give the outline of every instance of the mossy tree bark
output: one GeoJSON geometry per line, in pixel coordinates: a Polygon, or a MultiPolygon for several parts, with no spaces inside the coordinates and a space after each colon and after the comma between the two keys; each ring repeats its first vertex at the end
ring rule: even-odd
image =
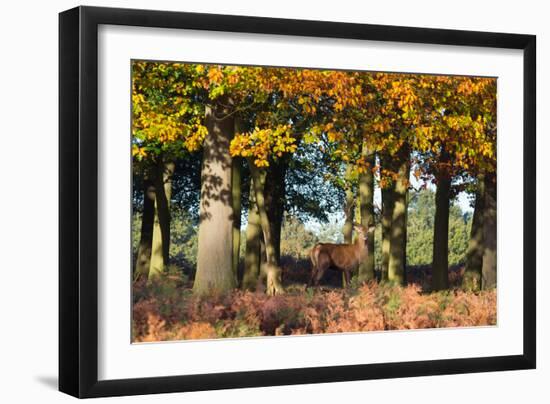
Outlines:
{"type": "Polygon", "coordinates": [[[382,195],[382,242],[381,251],[382,255],[381,266],[381,282],[385,282],[388,281],[388,271],[390,251],[391,230],[394,205],[394,185],[391,184],[381,189],[382,195]]]}
{"type": "MultiPolygon", "coordinates": [[[[369,153],[367,143],[363,142],[362,154],[368,165],[367,170],[359,176],[359,192],[360,220],[361,224],[367,228],[371,225],[375,225],[374,204],[374,177],[373,170],[375,163],[374,153],[369,153]]],[[[372,280],[374,279],[374,268],[375,264],[374,249],[374,231],[368,235],[366,246],[368,250],[367,258],[359,265],[358,279],[360,283],[372,280]]]]}
{"type": "MultiPolygon", "coordinates": [[[[266,264],[267,259],[266,258],[267,254],[266,253],[266,247],[265,242],[263,236],[263,231],[261,231],[260,242],[260,274],[264,273],[265,275],[265,270],[264,268],[266,264]]],[[[261,228],[261,219],[258,211],[258,215],[260,222],[260,230],[261,228]]],[[[262,284],[262,288],[264,287],[262,284]]]]}
{"type": "Polygon", "coordinates": [[[449,218],[451,181],[449,165],[450,163],[444,151],[440,162],[441,166],[436,175],[436,184],[434,228],[433,245],[432,273],[431,288],[434,291],[445,290],[449,288],[448,271],[448,249],[449,227],[449,218]]]}
{"type": "Polygon", "coordinates": [[[466,260],[465,271],[462,283],[462,288],[469,291],[479,291],[481,288],[481,279],[484,249],[483,242],[483,227],[485,183],[483,175],[479,175],[477,179],[477,185],[473,219],[469,243],[466,255],[466,260]]]}
{"type": "Polygon", "coordinates": [[[143,186],[143,191],[144,197],[142,219],[141,223],[140,240],[138,248],[134,276],[136,281],[148,278],[151,259],[151,253],[153,234],[153,230],[155,214],[154,204],[155,196],[155,190],[153,181],[150,174],[146,174],[144,177],[143,186]]]}
{"type": "Polygon", "coordinates": [[[406,275],[407,258],[408,240],[408,209],[410,197],[408,191],[405,200],[406,201],[405,208],[405,213],[404,217],[405,221],[404,232],[404,239],[405,245],[403,249],[403,264],[405,271],[404,277],[405,275],[404,284],[408,283],[407,282],[406,275]]]}
{"type": "Polygon", "coordinates": [[[239,157],[234,157],[232,161],[232,176],[231,180],[232,194],[232,204],[233,238],[232,269],[237,283],[237,276],[240,257],[241,221],[241,185],[242,159],[239,157]]]}
{"type": "MultiPolygon", "coordinates": [[[[345,205],[344,209],[345,217],[344,225],[342,229],[343,237],[345,244],[351,244],[353,239],[353,226],[355,214],[355,200],[352,183],[348,181],[345,190],[345,205]]],[[[348,165],[346,172],[346,178],[349,178],[351,174],[351,165],[348,165]]],[[[342,286],[343,288],[347,286],[346,283],[345,275],[346,274],[342,273],[342,286]]]]}
{"type": "Polygon", "coordinates": [[[485,186],[485,190],[483,222],[483,247],[482,274],[481,285],[482,289],[491,289],[496,287],[497,283],[497,198],[497,185],[495,173],[486,173],[484,180],[485,186]]]}
{"type": "Polygon", "coordinates": [[[280,266],[280,249],[282,224],[284,216],[285,192],[286,161],[280,160],[271,164],[267,170],[264,189],[266,209],[269,218],[271,231],[271,235],[275,249],[275,263],[280,266]]]}
{"type": "Polygon", "coordinates": [[[227,292],[236,286],[236,278],[233,272],[233,217],[232,194],[232,159],[228,149],[235,129],[230,100],[224,97],[220,102],[206,108],[206,125],[208,132],[204,142],[201,175],[201,186],[199,220],[197,268],[193,289],[195,294],[202,295],[214,292],[219,293],[227,292]]]}
{"type": "Polygon", "coordinates": [[[354,210],[355,203],[353,191],[352,191],[351,187],[345,190],[345,220],[344,225],[342,229],[344,243],[348,244],[352,244],[353,231],[353,227],[355,208],[354,210]]]}
{"type": "Polygon", "coordinates": [[[261,259],[261,236],[262,232],[258,210],[255,197],[253,184],[251,179],[251,186],[249,200],[248,220],[246,232],[246,244],[244,270],[242,284],[242,288],[246,290],[254,290],[258,281],[260,271],[261,259]]]}
{"type": "Polygon", "coordinates": [[[398,173],[394,191],[394,206],[392,214],[392,223],[390,235],[390,250],[388,266],[388,281],[395,284],[406,285],[405,269],[406,261],[406,233],[407,219],[406,214],[410,167],[410,154],[408,146],[406,144],[400,152],[400,161],[398,167],[398,173]]]}
{"type": "MultiPolygon", "coordinates": [[[[381,264],[381,274],[380,278],[381,282],[387,282],[389,279],[388,270],[389,264],[391,237],[391,231],[395,198],[394,194],[395,188],[395,182],[393,181],[385,181],[384,187],[381,189],[382,199],[382,216],[381,220],[382,228],[382,240],[381,251],[382,255],[381,264]]],[[[382,169],[391,170],[395,170],[394,165],[391,157],[387,155],[383,155],[381,158],[381,163],[382,169]]]]}
{"type": "Polygon", "coordinates": [[[170,203],[172,187],[172,180],[175,167],[175,163],[170,161],[164,162],[160,159],[157,164],[154,185],[155,192],[154,209],[154,219],[151,252],[151,259],[148,279],[151,280],[162,274],[165,268],[169,263],[170,235],[170,203]]]}
{"type": "Polygon", "coordinates": [[[266,171],[258,169],[253,160],[249,157],[248,161],[251,173],[254,190],[262,231],[266,254],[266,263],[261,269],[261,280],[265,278],[266,284],[266,292],[269,296],[284,292],[281,277],[281,270],[276,261],[276,252],[272,237],[271,224],[266,211],[265,196],[265,183],[266,171]]]}

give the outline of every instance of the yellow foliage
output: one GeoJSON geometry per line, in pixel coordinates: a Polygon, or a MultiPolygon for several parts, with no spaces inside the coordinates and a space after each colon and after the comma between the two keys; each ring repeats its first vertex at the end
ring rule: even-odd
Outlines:
{"type": "MultiPolygon", "coordinates": [[[[429,170],[432,161],[436,161],[443,146],[451,154],[458,173],[461,169],[473,171],[479,167],[494,164],[495,154],[496,80],[487,78],[439,76],[415,74],[355,72],[270,67],[218,66],[195,64],[140,62],[133,62],[132,105],[132,133],[142,142],[175,146],[190,151],[198,150],[208,133],[204,125],[204,106],[196,95],[198,91],[206,92],[211,101],[223,94],[229,94],[236,110],[252,110],[256,116],[255,129],[236,135],[230,145],[230,153],[235,156],[252,157],[257,166],[266,167],[272,158],[279,158],[298,149],[300,137],[307,145],[326,138],[331,144],[329,149],[335,159],[342,161],[356,161],[363,141],[367,142],[369,149],[377,151],[397,152],[402,145],[407,144],[414,150],[431,155],[421,170],[429,170]],[[297,113],[308,125],[305,129],[292,127],[297,113]],[[270,107],[268,101],[276,93],[276,102],[270,107]]],[[[146,157],[145,148],[136,146],[132,151],[134,156],[146,157]]],[[[361,165],[358,170],[366,170],[361,165]]]]}

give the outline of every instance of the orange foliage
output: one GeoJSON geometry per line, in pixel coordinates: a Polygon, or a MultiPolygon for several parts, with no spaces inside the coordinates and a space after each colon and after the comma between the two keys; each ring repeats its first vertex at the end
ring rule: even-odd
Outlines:
{"type": "Polygon", "coordinates": [[[182,285],[178,287],[158,287],[134,286],[134,295],[137,299],[133,307],[133,342],[143,342],[192,339],[207,339],[249,336],[313,334],[450,327],[490,326],[496,324],[496,290],[475,293],[456,290],[434,293],[422,293],[419,285],[412,285],[404,288],[399,286],[385,286],[371,283],[349,291],[338,289],[304,292],[300,286],[283,295],[269,296],[265,294],[236,290],[229,294],[199,298],[194,296],[182,285]]]}

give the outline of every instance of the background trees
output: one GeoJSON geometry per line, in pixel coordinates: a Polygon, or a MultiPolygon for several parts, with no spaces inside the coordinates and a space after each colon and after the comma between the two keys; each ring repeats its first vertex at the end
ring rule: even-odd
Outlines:
{"type": "Polygon", "coordinates": [[[196,72],[193,66],[175,63],[154,63],[135,61],[132,65],[132,149],[134,177],[142,179],[134,182],[134,186],[141,185],[143,203],[141,233],[136,265],[134,271],[135,277],[151,279],[159,275],[169,263],[170,237],[170,208],[172,197],[172,187],[176,160],[183,159],[190,153],[197,151],[207,132],[200,117],[204,108],[193,85],[196,79],[196,72]]]}
{"type": "MultiPolygon", "coordinates": [[[[309,223],[327,221],[337,213],[347,216],[347,222],[378,223],[381,229],[369,238],[370,255],[356,273],[359,283],[376,279],[405,285],[408,265],[424,263],[431,258],[431,290],[447,289],[449,265],[466,260],[465,288],[493,288],[496,284],[496,87],[495,79],[403,74],[146,62],[133,62],[133,117],[134,201],[141,220],[135,267],[136,278],[153,278],[165,271],[170,258],[171,212],[177,205],[193,228],[197,241],[196,270],[193,289],[199,295],[215,290],[222,292],[235,288],[262,289],[271,294],[282,293],[281,249],[305,256],[280,235],[291,226],[309,242],[321,235],[306,229],[309,223]],[[473,218],[462,215],[452,201],[463,191],[476,196],[473,218]],[[410,193],[413,185],[435,187],[435,199],[429,191],[410,193]],[[471,227],[469,242],[464,232],[471,227]]],[[[351,242],[351,232],[343,228],[343,240],[351,242]]]]}

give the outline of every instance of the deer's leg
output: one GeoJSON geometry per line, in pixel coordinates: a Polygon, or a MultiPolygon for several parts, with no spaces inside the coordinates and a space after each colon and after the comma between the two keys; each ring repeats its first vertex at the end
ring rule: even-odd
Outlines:
{"type": "Polygon", "coordinates": [[[320,255],[318,258],[317,263],[317,271],[315,275],[315,285],[318,289],[320,281],[322,278],[325,272],[328,268],[330,264],[328,257],[324,255],[320,255]]]}
{"type": "Polygon", "coordinates": [[[314,266],[312,266],[312,271],[308,282],[306,288],[307,290],[313,284],[317,271],[317,269],[314,264],[314,266]]]}
{"type": "Polygon", "coordinates": [[[320,281],[322,278],[325,271],[325,270],[320,268],[317,272],[315,278],[314,283],[317,288],[319,288],[319,285],[320,281]]]}
{"type": "Polygon", "coordinates": [[[348,270],[344,270],[345,284],[345,289],[349,289],[350,285],[350,271],[348,270]]]}
{"type": "Polygon", "coordinates": [[[311,274],[308,282],[306,286],[306,290],[307,289],[313,284],[316,274],[318,270],[318,261],[317,257],[318,253],[318,249],[317,246],[311,250],[310,254],[310,258],[312,265],[311,274]]]}

